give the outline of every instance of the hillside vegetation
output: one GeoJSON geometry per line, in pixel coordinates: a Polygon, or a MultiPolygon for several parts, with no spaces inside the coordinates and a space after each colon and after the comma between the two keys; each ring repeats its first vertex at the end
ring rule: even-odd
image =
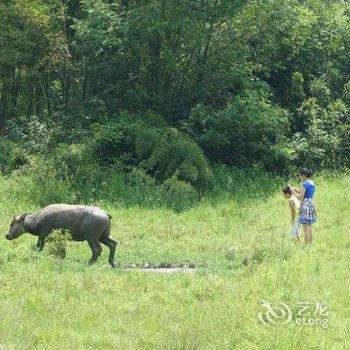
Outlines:
{"type": "Polygon", "coordinates": [[[0,241],[0,349],[293,349],[349,349],[349,236],[350,92],[350,2],[337,0],[1,0],[0,10],[0,229],[4,237],[0,241]],[[34,239],[27,234],[11,242],[4,240],[13,216],[37,210],[53,203],[85,204],[99,206],[113,215],[112,235],[119,241],[116,270],[108,268],[106,248],[96,266],[87,266],[90,251],[88,245],[53,239],[42,253],[33,252],[34,239]],[[313,245],[295,244],[289,239],[290,213],[280,190],[290,182],[297,186],[296,174],[299,167],[315,169],[316,199],[319,215],[313,245]],[[298,326],[294,318],[286,325],[262,325],[258,318],[259,311],[278,317],[285,302],[296,314],[298,302],[325,302],[328,307],[327,326],[298,326]],[[195,267],[182,272],[165,274],[144,269],[151,266],[195,267]],[[263,309],[271,302],[270,312],[263,309]]]}
{"type": "Polygon", "coordinates": [[[122,178],[160,185],[170,192],[184,192],[191,197],[199,196],[212,185],[211,166],[218,163],[238,167],[257,166],[268,171],[289,174],[302,165],[318,170],[349,167],[350,49],[350,6],[348,2],[316,0],[300,1],[185,0],[181,2],[156,0],[72,0],[66,1],[16,0],[1,2],[0,44],[3,49],[0,54],[0,170],[5,173],[31,166],[34,173],[45,165],[56,168],[49,175],[72,183],[80,191],[84,191],[78,182],[96,187],[94,183],[101,183],[101,173],[110,178],[113,173],[115,186],[123,182],[122,178]]]}

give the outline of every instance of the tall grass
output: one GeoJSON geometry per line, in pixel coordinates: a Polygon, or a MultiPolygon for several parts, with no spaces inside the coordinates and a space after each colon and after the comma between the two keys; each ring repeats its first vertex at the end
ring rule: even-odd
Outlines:
{"type": "MultiPolygon", "coordinates": [[[[349,279],[349,255],[350,239],[348,234],[350,202],[346,190],[350,184],[350,176],[319,176],[315,179],[318,186],[316,199],[319,213],[319,221],[315,228],[315,242],[309,246],[291,242],[288,235],[290,222],[288,208],[280,193],[280,186],[286,181],[256,172],[234,172],[217,167],[215,185],[211,192],[181,211],[175,211],[163,204],[152,206],[137,200],[134,204],[105,200],[100,204],[113,215],[112,235],[119,241],[117,259],[120,266],[190,262],[198,267],[196,272],[165,275],[134,269],[109,269],[107,261],[108,249],[104,248],[102,256],[95,266],[89,267],[86,262],[91,254],[87,245],[68,241],[67,255],[64,260],[54,257],[45,250],[39,254],[32,250],[33,237],[26,235],[13,242],[0,240],[0,347],[19,349],[287,349],[349,349],[350,345],[347,335],[350,326],[349,279]],[[326,301],[329,307],[329,328],[300,326],[292,322],[284,326],[265,326],[258,323],[257,314],[262,308],[259,302],[262,298],[274,304],[284,301],[294,308],[298,301],[326,301]]],[[[39,209],[41,204],[33,194],[38,183],[31,178],[23,177],[0,178],[0,229],[5,234],[12,215],[39,209]]],[[[62,195],[62,201],[71,198],[62,195]]],[[[54,184],[47,194],[55,190],[54,184]]]]}
{"type": "Polygon", "coordinates": [[[234,169],[223,166],[213,167],[214,179],[211,190],[201,193],[189,184],[172,177],[160,185],[142,169],[136,168],[128,174],[93,166],[83,171],[78,167],[74,174],[70,174],[61,169],[56,168],[52,162],[45,164],[42,159],[36,158],[29,168],[18,173],[13,180],[11,175],[8,179],[9,183],[13,183],[12,190],[18,197],[24,198],[41,207],[49,204],[62,202],[71,203],[99,204],[108,203],[120,207],[132,207],[136,206],[157,209],[161,208],[173,210],[180,212],[189,209],[198,205],[203,201],[219,202],[234,197],[236,201],[248,201],[264,198],[276,192],[287,180],[263,171],[259,168],[241,169],[234,169]]]}

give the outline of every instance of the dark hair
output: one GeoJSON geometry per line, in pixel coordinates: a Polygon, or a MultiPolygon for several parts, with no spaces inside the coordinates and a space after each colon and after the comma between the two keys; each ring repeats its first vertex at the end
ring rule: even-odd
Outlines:
{"type": "Polygon", "coordinates": [[[309,178],[313,175],[313,171],[310,169],[306,168],[302,168],[301,170],[300,168],[299,175],[304,176],[308,178],[309,178]]]}
{"type": "Polygon", "coordinates": [[[287,186],[283,188],[282,191],[284,194],[292,194],[290,186],[287,186]]]}

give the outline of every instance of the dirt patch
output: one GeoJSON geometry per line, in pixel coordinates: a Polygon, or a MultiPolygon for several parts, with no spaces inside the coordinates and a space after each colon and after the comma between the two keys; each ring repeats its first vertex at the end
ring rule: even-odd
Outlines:
{"type": "Polygon", "coordinates": [[[142,264],[129,264],[121,265],[117,266],[118,269],[127,270],[145,271],[155,273],[165,274],[180,273],[178,272],[194,273],[196,269],[195,265],[191,263],[183,263],[177,264],[165,263],[157,264],[149,263],[146,263],[142,264]]]}
{"type": "Polygon", "coordinates": [[[181,272],[192,273],[196,272],[194,268],[136,268],[137,271],[145,271],[154,273],[167,274],[177,273],[181,272]]]}

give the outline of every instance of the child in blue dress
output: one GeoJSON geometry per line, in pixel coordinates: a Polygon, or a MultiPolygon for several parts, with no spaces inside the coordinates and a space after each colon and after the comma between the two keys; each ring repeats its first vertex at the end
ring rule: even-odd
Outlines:
{"type": "Polygon", "coordinates": [[[306,168],[302,168],[299,173],[299,178],[302,182],[301,185],[300,190],[291,187],[291,191],[301,202],[299,213],[299,222],[303,227],[305,238],[305,244],[311,243],[313,239],[312,230],[312,226],[317,220],[317,214],[315,205],[313,199],[314,194],[316,189],[315,184],[311,179],[312,175],[312,171],[306,168]]]}

